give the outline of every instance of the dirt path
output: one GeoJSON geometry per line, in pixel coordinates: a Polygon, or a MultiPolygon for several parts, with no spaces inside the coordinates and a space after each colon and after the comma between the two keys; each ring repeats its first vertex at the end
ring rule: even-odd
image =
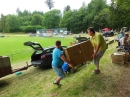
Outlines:
{"type": "Polygon", "coordinates": [[[124,70],[124,71],[120,80],[118,84],[116,85],[115,90],[115,97],[130,97],[130,63],[129,63],[124,70]]]}

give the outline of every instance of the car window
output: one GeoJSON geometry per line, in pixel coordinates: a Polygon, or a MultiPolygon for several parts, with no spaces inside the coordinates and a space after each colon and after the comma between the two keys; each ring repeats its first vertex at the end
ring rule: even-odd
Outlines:
{"type": "Polygon", "coordinates": [[[55,48],[51,48],[47,50],[46,49],[46,53],[52,53],[54,49],[55,48]]]}
{"type": "Polygon", "coordinates": [[[32,45],[33,48],[35,48],[35,50],[42,50],[42,48],[38,45],[32,45]]]}
{"type": "Polygon", "coordinates": [[[36,50],[36,54],[41,54],[42,52],[42,50],[38,50],[37,52],[36,50]]]}
{"type": "Polygon", "coordinates": [[[53,52],[49,49],[45,51],[47,52],[45,53],[49,53],[53,52]]]}

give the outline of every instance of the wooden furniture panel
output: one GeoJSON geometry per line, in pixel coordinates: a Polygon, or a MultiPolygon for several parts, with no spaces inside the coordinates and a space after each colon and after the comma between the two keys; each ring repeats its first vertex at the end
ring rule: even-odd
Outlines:
{"type": "Polygon", "coordinates": [[[67,59],[73,63],[74,63],[74,66],[78,65],[84,62],[84,59],[80,49],[80,46],[79,45],[76,45],[72,46],[64,50],[65,55],[67,59]]]}
{"type": "Polygon", "coordinates": [[[92,45],[90,41],[85,41],[87,42],[83,42],[79,44],[83,57],[85,61],[89,61],[92,60],[92,55],[94,54],[94,50],[92,45]]]}

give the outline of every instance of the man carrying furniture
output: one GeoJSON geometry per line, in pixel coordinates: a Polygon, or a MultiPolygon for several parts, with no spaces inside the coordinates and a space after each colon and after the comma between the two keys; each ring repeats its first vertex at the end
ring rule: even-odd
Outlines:
{"type": "Polygon", "coordinates": [[[99,62],[101,58],[105,52],[107,48],[107,46],[106,42],[101,34],[95,32],[94,28],[93,27],[89,27],[87,30],[89,35],[90,35],[90,40],[94,48],[94,54],[92,55],[93,61],[96,66],[96,69],[94,71],[95,74],[100,74],[99,63],[99,62]]]}
{"type": "Polygon", "coordinates": [[[52,83],[55,84],[60,87],[61,86],[60,82],[65,76],[64,72],[62,68],[62,66],[64,63],[65,62],[69,64],[71,68],[72,66],[72,69],[74,65],[68,60],[67,60],[60,49],[61,47],[61,41],[57,40],[55,43],[56,46],[54,50],[53,49],[52,60],[52,67],[55,71],[58,77],[57,76],[56,80],[52,83]]]}

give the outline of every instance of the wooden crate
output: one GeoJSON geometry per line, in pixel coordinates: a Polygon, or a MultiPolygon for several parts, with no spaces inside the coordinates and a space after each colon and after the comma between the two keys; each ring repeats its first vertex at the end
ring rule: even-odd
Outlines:
{"type": "Polygon", "coordinates": [[[90,41],[84,41],[86,42],[79,43],[69,47],[66,49],[64,51],[66,58],[74,64],[74,66],[76,66],[82,63],[87,61],[92,60],[92,57],[91,57],[93,53],[93,49],[92,45],[90,41]]]}
{"type": "Polygon", "coordinates": [[[0,56],[0,78],[10,74],[12,74],[12,70],[10,60],[11,59],[7,56],[0,56]]]}
{"type": "Polygon", "coordinates": [[[7,56],[1,56],[0,59],[0,69],[7,68],[7,67],[11,67],[10,58],[7,56]]]}

